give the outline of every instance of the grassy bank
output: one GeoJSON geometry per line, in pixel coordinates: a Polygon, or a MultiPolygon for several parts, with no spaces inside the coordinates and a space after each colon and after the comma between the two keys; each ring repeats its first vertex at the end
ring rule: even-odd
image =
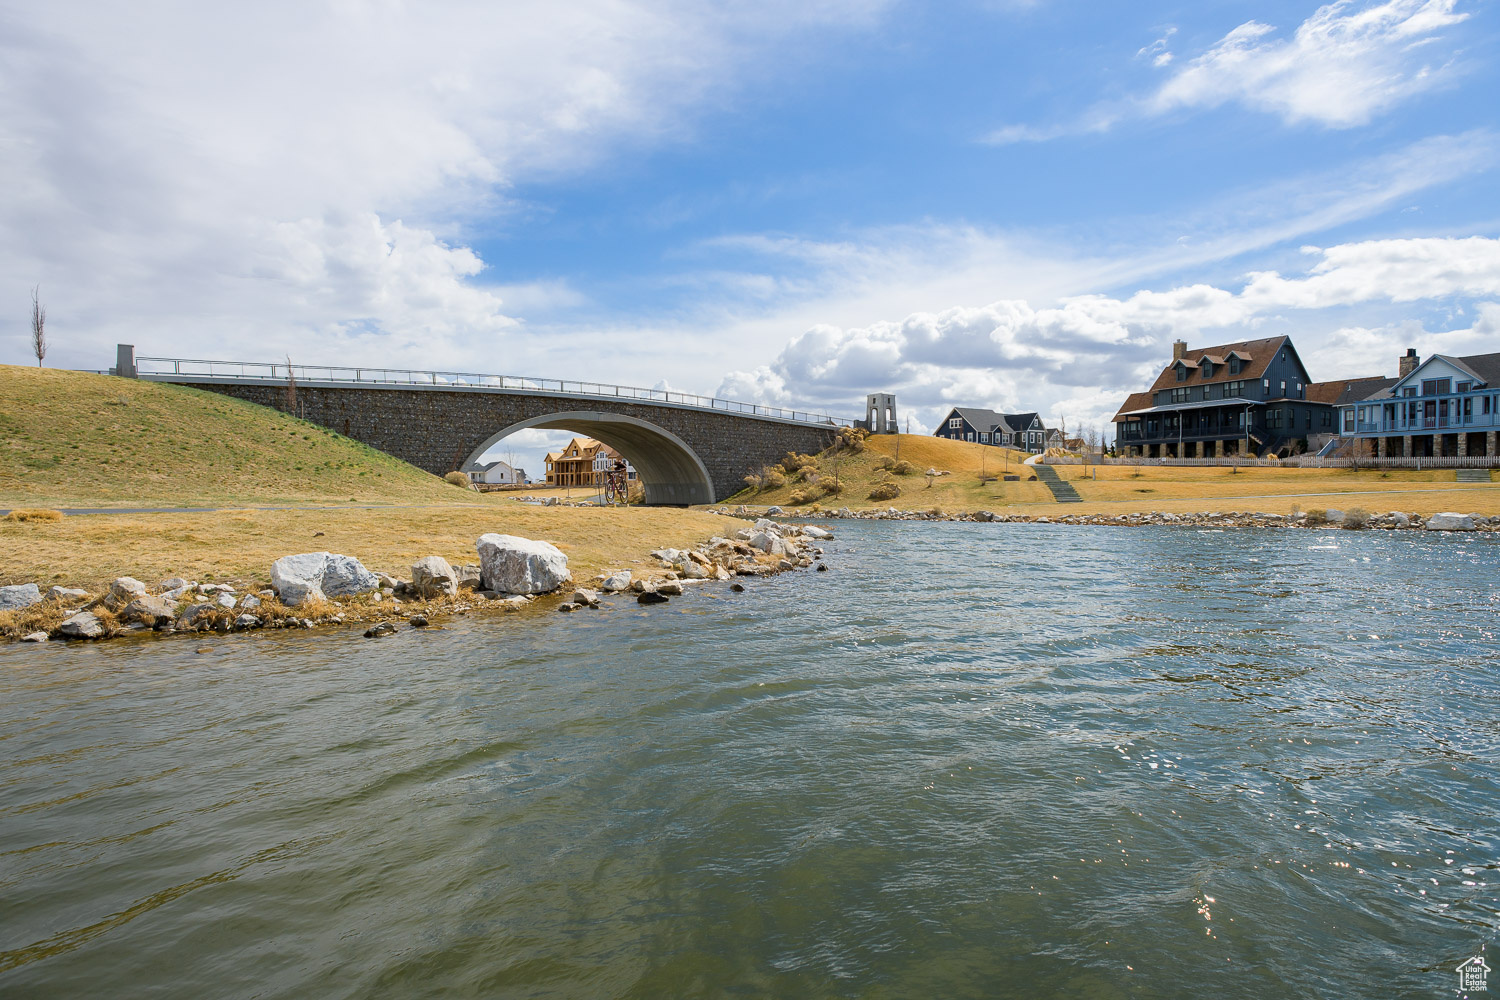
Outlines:
{"type": "Polygon", "coordinates": [[[645,568],[654,547],[688,548],[727,528],[723,519],[705,513],[666,509],[589,509],[522,504],[513,495],[473,493],[330,431],[273,410],[190,388],[55,370],[0,366],[0,508],[99,507],[222,507],[213,513],[110,514],[23,521],[0,518],[0,585],[31,582],[82,587],[97,593],[117,576],[132,576],[149,583],[174,575],[254,589],[269,583],[269,564],[283,554],[327,550],[355,556],[371,569],[405,577],[416,558],[435,553],[456,564],[476,562],[475,539],[487,531],[550,540],[567,554],[576,580],[586,582],[605,568],[645,568]],[[314,510],[246,510],[260,504],[326,507],[314,510]]]}
{"type": "Polygon", "coordinates": [[[194,388],[49,369],[0,366],[0,507],[64,507],[219,506],[245,504],[342,502],[379,503],[488,503],[490,498],[466,493],[417,468],[319,426],[277,411],[194,388]]]}
{"type": "Polygon", "coordinates": [[[1214,467],[1058,466],[1055,471],[1077,489],[1083,503],[1057,504],[1044,483],[1030,480],[1035,471],[1021,463],[1029,456],[1012,450],[919,435],[884,435],[868,438],[863,452],[819,455],[815,474],[804,472],[775,487],[743,491],[730,502],[763,505],[797,506],[798,493],[824,507],[930,509],[958,512],[980,509],[1026,514],[1230,511],[1247,509],[1287,514],[1294,506],[1302,509],[1353,506],[1374,510],[1397,509],[1425,514],[1449,510],[1500,515],[1500,484],[1458,484],[1454,470],[1362,470],[1259,467],[1236,470],[1214,467]],[[888,483],[901,491],[892,499],[872,500],[869,493],[888,483]],[[838,494],[824,494],[821,481],[836,476],[844,488],[838,494]],[[900,459],[912,467],[907,475],[883,467],[900,459]],[[951,473],[930,479],[922,474],[930,468],[951,473]],[[1003,481],[1006,474],[1020,476],[1019,481],[1003,481]]]}

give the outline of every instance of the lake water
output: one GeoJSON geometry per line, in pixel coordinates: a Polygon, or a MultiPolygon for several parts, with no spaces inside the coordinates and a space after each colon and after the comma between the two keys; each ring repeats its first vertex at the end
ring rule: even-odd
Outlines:
{"type": "Polygon", "coordinates": [[[1500,543],[1490,538],[1403,533],[835,522],[828,571],[700,589],[665,606],[468,621],[371,642],[354,630],[0,648],[0,995],[6,997],[1164,997],[1452,997],[1458,964],[1495,944],[1500,921],[1500,656],[1500,543]]]}

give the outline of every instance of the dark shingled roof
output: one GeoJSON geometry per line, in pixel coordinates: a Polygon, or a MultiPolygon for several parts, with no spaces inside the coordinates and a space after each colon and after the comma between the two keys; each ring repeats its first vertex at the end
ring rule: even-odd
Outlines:
{"type": "Polygon", "coordinates": [[[1130,394],[1111,422],[1118,422],[1126,414],[1138,410],[1146,409],[1152,406],[1153,393],[1149,392],[1138,392],[1130,394]]]}
{"type": "MultiPolygon", "coordinates": [[[[1260,378],[1269,364],[1288,341],[1285,336],[1233,343],[1186,351],[1181,362],[1191,369],[1197,369],[1199,360],[1207,356],[1213,359],[1226,358],[1231,353],[1237,354],[1243,362],[1239,372],[1231,374],[1227,365],[1216,364],[1214,376],[1206,379],[1195,377],[1190,380],[1194,384],[1211,384],[1243,379],[1247,380],[1260,378]]],[[[1166,365],[1151,388],[1152,393],[1179,385],[1174,369],[1179,362],[1175,360],[1166,365]]]]}
{"type": "Polygon", "coordinates": [[[1351,379],[1306,384],[1306,400],[1325,404],[1338,406],[1367,399],[1388,389],[1398,380],[1381,376],[1371,376],[1351,379]]]}

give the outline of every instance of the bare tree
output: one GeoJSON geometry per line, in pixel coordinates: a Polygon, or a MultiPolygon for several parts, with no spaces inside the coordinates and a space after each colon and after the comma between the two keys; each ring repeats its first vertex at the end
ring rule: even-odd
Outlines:
{"type": "Polygon", "coordinates": [[[45,332],[46,310],[39,302],[39,286],[34,286],[32,290],[32,299],[31,322],[33,352],[37,359],[40,368],[48,348],[45,332]]]}
{"type": "Polygon", "coordinates": [[[287,355],[287,379],[285,396],[287,412],[295,416],[297,412],[297,387],[289,355],[287,355]]]}

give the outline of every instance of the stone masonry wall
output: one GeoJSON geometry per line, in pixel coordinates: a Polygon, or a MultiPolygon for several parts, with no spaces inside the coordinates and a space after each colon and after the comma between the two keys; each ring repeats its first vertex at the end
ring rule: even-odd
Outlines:
{"type": "MultiPolygon", "coordinates": [[[[675,407],[541,395],[423,389],[329,388],[297,386],[298,415],[438,475],[453,471],[493,434],[519,421],[559,412],[592,411],[623,414],[658,426],[676,435],[695,452],[709,472],[716,501],[742,489],[744,475],[781,459],[789,451],[816,453],[833,441],[835,428],[793,424],[675,407]]],[[[279,409],[285,409],[286,393],[284,385],[195,383],[196,387],[279,409]]]]}

